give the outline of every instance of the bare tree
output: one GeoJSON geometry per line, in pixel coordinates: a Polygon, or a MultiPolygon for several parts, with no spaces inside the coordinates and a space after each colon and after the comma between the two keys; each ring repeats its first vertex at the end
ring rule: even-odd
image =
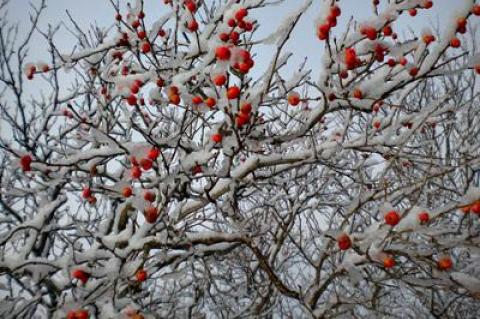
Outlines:
{"type": "Polygon", "coordinates": [[[372,1],[373,14],[369,21],[345,20],[346,32],[336,32],[343,1],[305,0],[268,36],[258,35],[259,21],[251,16],[260,8],[273,6],[283,0],[164,0],[164,15],[144,11],[143,0],[126,5],[110,0],[116,14],[110,27],[83,30],[70,14],[62,26],[39,27],[47,2],[42,0],[33,3],[29,31],[24,35],[8,20],[8,0],[0,3],[0,270],[0,317],[10,318],[322,318],[476,318],[480,312],[480,180],[480,111],[478,78],[480,63],[476,39],[480,5],[471,0],[458,1],[458,9],[440,29],[403,36],[394,33],[399,15],[427,13],[433,2],[425,0],[372,1]],[[292,65],[292,57],[303,57],[303,52],[288,53],[284,49],[298,22],[316,1],[322,4],[315,23],[319,46],[326,46],[320,61],[320,78],[314,78],[306,63],[292,65]],[[60,52],[54,36],[64,27],[78,38],[70,53],[60,52]],[[51,60],[47,63],[33,61],[32,37],[43,37],[51,60]],[[256,71],[257,47],[270,44],[273,56],[264,72],[256,71]]]}

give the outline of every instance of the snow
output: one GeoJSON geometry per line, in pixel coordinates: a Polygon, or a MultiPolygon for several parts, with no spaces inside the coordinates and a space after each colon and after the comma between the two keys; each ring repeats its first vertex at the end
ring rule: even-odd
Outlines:
{"type": "MultiPolygon", "coordinates": [[[[65,317],[65,310],[97,306],[99,317],[121,317],[120,311],[146,310],[143,301],[151,297],[152,312],[167,317],[170,306],[180,318],[185,307],[216,314],[218,309],[246,317],[259,299],[258,278],[279,277],[272,281],[272,309],[287,308],[299,318],[308,312],[331,318],[338,311],[354,309],[359,316],[372,317],[377,315],[364,307],[374,295],[368,284],[375,280],[389,293],[380,300],[397,307],[401,301],[415,306],[420,300],[411,294],[411,286],[421,291],[439,286],[456,288],[442,291],[447,300],[462,290],[474,297],[480,293],[477,215],[460,213],[457,208],[471,204],[480,198],[475,171],[480,167],[476,126],[478,105],[469,90],[433,86],[435,77],[460,77],[480,61],[480,56],[474,52],[449,70],[435,69],[454,33],[455,19],[467,15],[474,2],[463,0],[436,41],[427,47],[421,38],[365,40],[357,27],[339,37],[340,28],[331,29],[330,50],[315,58],[322,72],[316,84],[310,79],[319,73],[303,64],[294,65],[299,53],[282,49],[296,20],[313,6],[320,6],[314,28],[325,21],[332,2],[306,0],[295,5],[272,33],[242,33],[241,47],[231,49],[234,56],[242,49],[250,48],[256,63],[265,64],[240,77],[229,70],[234,61],[216,62],[215,49],[222,44],[217,35],[231,30],[227,23],[241,7],[249,8],[248,21],[263,21],[255,6],[268,6],[270,2],[229,0],[211,13],[201,9],[194,14],[201,25],[198,36],[181,26],[193,17],[181,1],[163,6],[160,15],[146,18],[148,36],[158,51],[158,62],[150,55],[137,54],[137,34],[128,30],[132,48],[112,48],[121,35],[115,27],[102,46],[75,51],[57,66],[80,73],[99,63],[97,83],[105,84],[114,101],[108,101],[97,86],[90,91],[89,82],[82,81],[70,92],[61,92],[59,109],[49,103],[53,95],[31,102],[32,109],[40,109],[27,133],[30,145],[24,145],[17,129],[11,154],[5,153],[1,182],[2,208],[11,208],[22,217],[2,215],[0,269],[19,276],[26,287],[19,295],[47,300],[49,280],[58,291],[61,304],[52,316],[65,317]],[[162,154],[151,170],[143,170],[141,180],[131,180],[129,155],[141,160],[154,144],[161,146],[162,154]],[[389,48],[388,58],[408,57],[409,65],[391,68],[370,59],[377,43],[389,48]],[[346,47],[354,47],[364,64],[349,73],[348,79],[338,80],[346,47]],[[143,212],[148,204],[142,196],[146,190],[154,191],[161,216],[156,224],[145,223],[143,212]],[[233,120],[244,100],[252,104],[252,122],[240,130],[233,120]],[[145,97],[148,105],[131,107],[124,102],[136,80],[146,83],[136,97],[145,97]],[[445,273],[435,269],[438,254],[449,254],[454,260],[454,270],[445,273]],[[203,105],[195,109],[189,102],[193,96],[216,97],[217,107],[212,110],[203,105]],[[93,274],[86,286],[71,280],[70,270],[79,267],[93,274]],[[334,239],[339,232],[348,233],[354,244],[350,250],[340,252],[334,239]],[[19,170],[19,155],[29,152],[35,155],[31,173],[19,170]],[[244,88],[238,103],[225,98],[226,87],[235,84],[244,88]],[[147,282],[136,292],[134,274],[141,266],[150,274],[147,282]],[[393,209],[403,217],[395,228],[385,225],[384,214],[393,209]],[[71,119],[61,119],[65,102],[89,123],[79,123],[76,115],[71,119]],[[257,46],[269,47],[278,60],[263,60],[255,55],[257,46]],[[178,86],[182,102],[177,106],[168,103],[168,87],[178,86]],[[80,189],[88,185],[98,200],[93,206],[81,196],[80,189]],[[293,91],[306,100],[296,108],[289,105],[285,97],[293,91]],[[212,85],[212,76],[221,73],[227,74],[229,83],[224,87],[212,85]],[[382,260],[391,254],[398,264],[392,269],[382,269],[382,260]],[[128,199],[119,194],[126,185],[133,187],[134,195],[128,199]],[[432,220],[421,225],[417,215],[426,210],[432,220]],[[359,87],[367,98],[352,99],[351,90],[359,87]],[[214,144],[209,138],[215,132],[223,133],[223,142],[214,144]],[[265,255],[266,265],[254,256],[253,247],[265,255]],[[421,69],[414,79],[407,72],[414,65],[421,69]],[[381,99],[384,103],[379,111],[372,113],[372,105],[381,99]],[[253,285],[246,285],[244,275],[254,273],[253,285]],[[160,27],[169,33],[164,39],[156,39],[160,27]],[[279,282],[292,291],[295,298],[279,289],[279,282]],[[165,88],[158,88],[155,83],[160,76],[165,82],[165,88]],[[172,43],[174,36],[180,45],[175,53],[172,43]],[[203,168],[200,174],[191,172],[197,164],[203,168]],[[132,74],[122,75],[123,66],[128,66],[132,74]],[[115,52],[122,52],[123,60],[114,59],[115,52]],[[423,87],[426,74],[432,86],[423,87]],[[328,100],[332,92],[337,100],[328,100]]],[[[382,3],[378,14],[352,23],[356,26],[368,25],[378,29],[399,17],[399,12],[423,5],[422,0],[382,3]]],[[[128,9],[127,22],[132,22],[146,3],[138,0],[128,9]]],[[[21,286],[0,278],[0,293],[21,286]]],[[[415,36],[433,32],[418,29],[415,36]]],[[[8,144],[2,137],[0,147],[8,144]]]]}
{"type": "Polygon", "coordinates": [[[480,279],[463,273],[458,272],[454,272],[450,274],[450,276],[454,281],[458,283],[462,286],[469,291],[469,293],[477,295],[480,294],[480,279]]]}
{"type": "Polygon", "coordinates": [[[293,27],[295,23],[300,17],[301,15],[305,13],[312,4],[313,0],[305,0],[303,4],[300,6],[287,17],[283,19],[282,23],[278,26],[277,30],[266,37],[261,41],[263,44],[270,45],[274,44],[278,46],[280,44],[285,41],[290,32],[289,32],[293,27]]]}
{"type": "Polygon", "coordinates": [[[107,236],[103,236],[101,240],[103,244],[107,246],[110,250],[114,250],[115,249],[115,245],[121,242],[128,242],[133,233],[133,228],[132,224],[127,224],[126,228],[124,230],[117,234],[112,234],[107,236]]]}
{"type": "Polygon", "coordinates": [[[199,151],[193,152],[189,154],[182,159],[181,163],[184,169],[184,170],[188,171],[189,170],[196,165],[200,165],[205,164],[212,158],[215,156],[215,153],[211,152],[207,150],[201,150],[199,151]]]}
{"type": "Polygon", "coordinates": [[[415,206],[414,206],[406,212],[402,217],[399,223],[396,227],[395,229],[397,232],[410,231],[414,231],[418,228],[420,224],[418,218],[418,214],[425,209],[415,206]]]}

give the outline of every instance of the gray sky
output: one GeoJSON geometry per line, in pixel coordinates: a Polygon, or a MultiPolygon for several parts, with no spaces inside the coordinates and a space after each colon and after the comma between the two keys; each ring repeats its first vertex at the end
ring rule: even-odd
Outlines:
{"type": "MultiPolygon", "coordinates": [[[[42,20],[41,26],[44,30],[48,24],[56,25],[62,21],[67,21],[66,9],[70,11],[72,15],[82,27],[86,28],[90,25],[96,23],[101,26],[108,26],[112,24],[115,13],[108,0],[47,0],[47,9],[42,20]]],[[[296,63],[302,61],[304,56],[308,56],[310,60],[310,66],[315,69],[315,62],[322,52],[323,44],[316,38],[314,25],[314,21],[319,12],[320,0],[314,0],[314,4],[300,22],[289,44],[286,49],[298,53],[295,59],[296,63]]],[[[417,32],[426,25],[432,24],[436,25],[454,12],[456,0],[435,0],[433,9],[427,10],[420,10],[418,16],[414,18],[404,14],[397,24],[403,32],[408,32],[409,27],[417,32]]],[[[260,33],[265,34],[276,29],[282,18],[290,13],[297,7],[302,5],[303,0],[287,0],[284,4],[266,9],[256,10],[255,16],[261,22],[260,33]]],[[[339,4],[342,9],[342,15],[337,28],[341,28],[352,14],[357,20],[365,20],[373,15],[371,0],[342,0],[339,4]]],[[[28,12],[29,0],[11,0],[9,6],[10,18],[21,22],[21,26],[25,26],[24,21],[28,21],[28,12]]],[[[151,22],[167,10],[161,0],[145,1],[146,20],[151,22]]],[[[74,39],[64,27],[56,37],[58,45],[68,53],[74,43],[74,39]]],[[[46,46],[36,38],[31,54],[32,60],[45,58],[46,50],[37,49],[46,46]]],[[[260,49],[257,63],[260,67],[268,61],[269,48],[260,49]]],[[[125,4],[127,1],[119,1],[125,4]]],[[[39,2],[34,0],[34,4],[39,2]]]]}
{"type": "MultiPolygon", "coordinates": [[[[73,29],[72,25],[68,20],[66,10],[68,10],[83,30],[87,30],[90,26],[96,24],[102,27],[109,27],[114,25],[115,11],[108,0],[46,0],[47,8],[41,20],[40,28],[45,31],[49,25],[56,26],[63,21],[68,28],[73,29]]],[[[283,73],[293,72],[304,59],[308,57],[307,67],[312,69],[312,75],[314,80],[318,78],[320,61],[322,56],[324,43],[317,39],[314,23],[319,14],[320,0],[313,0],[313,5],[301,19],[284,50],[295,53],[283,73]]],[[[440,25],[441,30],[446,26],[439,23],[445,19],[455,12],[455,4],[459,0],[434,0],[434,7],[429,10],[420,10],[416,18],[412,18],[408,14],[404,14],[394,25],[394,30],[400,34],[414,31],[418,35],[423,27],[429,25],[440,25]]],[[[260,22],[260,26],[257,39],[276,30],[281,21],[298,7],[302,6],[305,0],[287,0],[282,5],[256,10],[250,14],[260,22]]],[[[338,3],[342,10],[342,14],[335,29],[337,36],[348,20],[353,15],[357,21],[367,20],[373,16],[372,0],[342,0],[338,3]]],[[[8,19],[12,22],[18,21],[22,40],[29,24],[30,3],[38,4],[40,0],[10,0],[8,19]]],[[[257,46],[254,51],[257,55],[255,59],[256,64],[251,73],[255,78],[265,70],[270,61],[273,51],[271,46],[257,46]]],[[[37,36],[31,41],[29,58],[31,62],[49,61],[48,50],[44,38],[37,36]]],[[[145,5],[146,21],[147,25],[163,14],[169,9],[164,5],[162,0],[146,0],[145,5]]],[[[55,42],[62,53],[69,53],[77,42],[66,27],[62,27],[56,35],[55,42]]],[[[37,76],[33,81],[25,81],[25,92],[37,96],[49,86],[37,76]]],[[[66,83],[72,79],[72,75],[61,72],[60,77],[60,83],[66,83]]],[[[10,132],[0,129],[0,134],[7,137],[10,132]]],[[[127,1],[122,0],[122,13],[124,13],[127,1]]],[[[387,0],[381,0],[382,4],[387,0]]]]}

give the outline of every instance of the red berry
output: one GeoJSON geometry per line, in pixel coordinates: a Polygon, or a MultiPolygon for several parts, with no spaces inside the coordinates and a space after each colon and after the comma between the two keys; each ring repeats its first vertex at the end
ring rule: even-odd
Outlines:
{"type": "Polygon", "coordinates": [[[73,118],[73,114],[67,109],[64,109],[63,111],[63,115],[69,118],[73,118]]]}
{"type": "Polygon", "coordinates": [[[142,11],[141,10],[138,14],[138,18],[143,19],[145,17],[145,13],[142,11]]]}
{"type": "Polygon", "coordinates": [[[228,33],[220,33],[219,35],[219,39],[223,42],[227,42],[228,41],[230,37],[228,33]]]}
{"type": "Polygon", "coordinates": [[[139,165],[137,160],[135,156],[131,156],[129,159],[131,164],[133,165],[131,166],[137,166],[139,165]]]}
{"type": "Polygon", "coordinates": [[[379,62],[383,62],[385,55],[384,55],[387,50],[388,52],[388,49],[386,47],[379,43],[377,43],[374,48],[376,60],[379,62]]]}
{"type": "Polygon", "coordinates": [[[137,105],[137,99],[135,95],[131,94],[127,99],[127,103],[131,106],[133,106],[137,105]]]}
{"type": "Polygon", "coordinates": [[[156,147],[153,147],[148,151],[147,156],[150,160],[155,161],[158,157],[160,154],[160,149],[156,147]]]}
{"type": "Polygon", "coordinates": [[[234,19],[229,19],[227,23],[229,27],[233,27],[232,28],[236,26],[236,23],[234,19]]]}
{"type": "Polygon", "coordinates": [[[83,309],[79,310],[77,310],[75,314],[75,319],[88,319],[89,317],[89,312],[87,310],[83,309]]]}
{"type": "Polygon", "coordinates": [[[400,220],[400,218],[399,214],[395,211],[390,211],[386,213],[384,217],[385,221],[385,223],[391,226],[394,226],[398,224],[400,220]]]}
{"type": "Polygon", "coordinates": [[[335,5],[330,8],[330,14],[335,17],[339,17],[341,14],[341,9],[337,6],[335,5]]]}
{"type": "Polygon", "coordinates": [[[155,223],[158,217],[159,216],[158,211],[155,207],[151,206],[148,207],[144,209],[144,216],[146,221],[151,224],[155,223]]]}
{"type": "Polygon", "coordinates": [[[396,263],[395,264],[395,259],[393,257],[389,256],[388,256],[383,259],[383,264],[385,268],[390,269],[388,268],[392,268],[394,267],[396,263]]]}
{"type": "Polygon", "coordinates": [[[221,86],[225,84],[227,79],[225,75],[221,74],[219,74],[214,77],[213,81],[216,86],[221,86]]]}
{"type": "Polygon", "coordinates": [[[235,99],[239,97],[240,93],[240,88],[236,86],[231,86],[233,87],[229,87],[227,91],[227,98],[231,100],[231,99],[235,99]]]}
{"type": "Polygon", "coordinates": [[[222,61],[229,60],[231,56],[230,48],[226,47],[227,46],[216,47],[216,58],[219,60],[224,60],[222,61]]]}
{"type": "Polygon", "coordinates": [[[196,105],[200,104],[204,101],[203,100],[201,96],[194,96],[192,99],[192,103],[196,105]]]}
{"type": "Polygon", "coordinates": [[[143,42],[141,48],[142,53],[146,54],[147,53],[151,51],[151,46],[149,42],[143,42]]]}
{"type": "Polygon", "coordinates": [[[72,277],[79,280],[84,284],[87,282],[90,276],[88,273],[80,269],[75,269],[71,274],[72,277]]]}
{"type": "Polygon", "coordinates": [[[210,108],[213,108],[216,104],[216,100],[214,98],[210,97],[209,97],[205,100],[205,104],[210,108]]]}
{"type": "Polygon", "coordinates": [[[193,32],[197,31],[199,26],[198,25],[197,21],[196,20],[192,20],[188,22],[187,27],[191,32],[193,32]]]}
{"type": "Polygon", "coordinates": [[[108,94],[107,93],[107,87],[106,86],[102,86],[101,90],[101,94],[104,95],[108,94]]]}
{"type": "Polygon", "coordinates": [[[135,167],[132,167],[131,172],[131,177],[135,179],[139,179],[141,177],[142,173],[141,169],[137,166],[133,166],[135,167]]]}
{"type": "Polygon", "coordinates": [[[379,111],[381,106],[383,105],[383,101],[379,101],[375,103],[374,102],[372,109],[374,113],[375,111],[375,113],[379,111]]]}
{"type": "Polygon", "coordinates": [[[346,70],[342,70],[339,74],[340,78],[345,79],[347,79],[349,75],[348,71],[346,70]]]}
{"type": "Polygon", "coordinates": [[[377,122],[376,120],[373,124],[374,128],[378,130],[381,126],[381,122],[377,120],[377,122]]]}
{"type": "Polygon", "coordinates": [[[427,223],[429,221],[430,217],[428,213],[429,212],[423,211],[418,214],[418,219],[420,222],[421,223],[427,223]]]}
{"type": "Polygon", "coordinates": [[[426,34],[422,36],[422,39],[425,44],[428,45],[433,42],[435,41],[435,36],[431,34],[426,34]]]}
{"type": "Polygon", "coordinates": [[[76,312],[73,310],[72,310],[67,313],[67,317],[65,318],[70,319],[76,319],[76,312]]]}
{"type": "Polygon", "coordinates": [[[414,8],[410,9],[408,11],[410,15],[411,17],[412,15],[412,17],[417,15],[417,10],[414,8]]]}
{"type": "Polygon", "coordinates": [[[173,94],[169,96],[169,99],[170,103],[175,104],[173,105],[177,105],[179,104],[181,100],[179,95],[177,94],[173,94]]]}
{"type": "Polygon", "coordinates": [[[365,28],[364,33],[369,40],[375,40],[377,37],[377,32],[375,28],[371,27],[367,28],[365,28]]]}
{"type": "Polygon", "coordinates": [[[480,4],[475,4],[472,9],[472,13],[477,16],[480,16],[480,4]]]}
{"type": "Polygon", "coordinates": [[[288,103],[293,106],[297,106],[300,102],[300,96],[297,92],[293,92],[288,95],[288,103]]]}
{"type": "Polygon", "coordinates": [[[147,279],[147,275],[148,276],[146,271],[142,269],[141,269],[137,271],[135,275],[137,281],[142,282],[143,282],[147,279]]]}
{"type": "Polygon", "coordinates": [[[456,48],[460,47],[461,43],[459,39],[455,37],[450,40],[450,45],[452,48],[456,48]]]}
{"type": "Polygon", "coordinates": [[[238,65],[238,69],[241,73],[246,74],[250,69],[250,65],[247,63],[243,62],[238,65]]]}
{"type": "Polygon", "coordinates": [[[419,71],[417,67],[413,67],[409,70],[409,74],[413,77],[414,77],[418,74],[418,70],[419,71]]]}
{"type": "Polygon", "coordinates": [[[153,166],[153,161],[148,158],[142,158],[140,161],[140,165],[142,168],[142,169],[146,171],[151,169],[153,166]]]}
{"type": "Polygon", "coordinates": [[[242,29],[245,29],[246,27],[246,22],[242,20],[238,21],[238,27],[242,29]]]}
{"type": "Polygon", "coordinates": [[[197,164],[197,165],[194,166],[191,170],[192,170],[192,174],[195,175],[201,173],[203,171],[202,166],[197,164]]]}
{"type": "Polygon", "coordinates": [[[144,199],[147,201],[151,202],[155,201],[156,196],[155,193],[154,193],[150,191],[146,191],[144,194],[144,199]]]}
{"type": "Polygon", "coordinates": [[[326,40],[328,37],[328,32],[324,33],[326,32],[322,32],[318,31],[317,34],[317,35],[320,41],[321,40],[326,40]]]}
{"type": "Polygon", "coordinates": [[[242,113],[248,114],[250,113],[252,109],[252,105],[249,103],[244,103],[241,107],[241,109],[240,109],[242,113]]]}
{"type": "Polygon", "coordinates": [[[132,22],[132,27],[135,29],[139,27],[140,25],[140,21],[138,20],[136,20],[132,22]]]}
{"type": "Polygon", "coordinates": [[[461,17],[457,19],[457,29],[460,28],[466,28],[467,23],[467,19],[465,17],[461,17]]]}
{"type": "Polygon", "coordinates": [[[327,21],[330,28],[332,28],[336,26],[337,24],[337,20],[335,16],[330,15],[328,16],[327,17],[327,21]]]}
{"type": "Polygon", "coordinates": [[[131,90],[132,95],[137,94],[139,92],[140,88],[140,86],[139,86],[134,83],[133,85],[132,83],[131,90]]]}
{"type": "Polygon", "coordinates": [[[474,67],[476,73],[479,74],[480,74],[480,64],[476,65],[474,67]]]}
{"type": "Polygon", "coordinates": [[[196,2],[189,0],[191,1],[186,1],[185,3],[185,7],[191,12],[195,12],[197,8],[196,4],[194,3],[196,2]]]}
{"type": "Polygon", "coordinates": [[[396,63],[395,59],[391,58],[390,57],[387,61],[387,64],[391,67],[393,68],[396,64],[396,63]]]}
{"type": "Polygon", "coordinates": [[[340,250],[346,250],[350,248],[352,244],[350,237],[346,234],[342,234],[338,237],[337,238],[337,243],[340,250]]]}
{"type": "Polygon", "coordinates": [[[244,8],[242,8],[238,10],[237,11],[235,14],[235,18],[239,21],[243,20],[248,14],[248,10],[244,8]]]}
{"type": "Polygon", "coordinates": [[[345,64],[347,65],[347,69],[350,70],[351,70],[358,66],[359,65],[359,61],[357,57],[356,52],[354,48],[347,48],[345,51],[345,64]]]}
{"type": "Polygon", "coordinates": [[[223,136],[221,134],[217,133],[215,135],[214,133],[211,137],[212,141],[215,143],[221,143],[223,138],[223,136]]]}
{"type": "Polygon", "coordinates": [[[433,7],[433,2],[429,0],[425,1],[423,4],[423,8],[425,9],[429,9],[433,7]]]}
{"type": "Polygon", "coordinates": [[[353,92],[353,97],[357,99],[361,99],[363,98],[363,94],[361,90],[357,88],[357,90],[356,88],[353,92]]]}
{"type": "Polygon", "coordinates": [[[88,187],[84,187],[83,191],[82,192],[82,197],[86,199],[90,198],[92,194],[91,191],[92,190],[88,187]]]}
{"type": "Polygon", "coordinates": [[[145,39],[146,35],[146,32],[143,30],[137,32],[137,36],[142,40],[145,39]]]}
{"type": "Polygon", "coordinates": [[[28,72],[32,73],[32,74],[36,72],[37,70],[35,65],[31,65],[28,70],[28,72]]]}
{"type": "Polygon", "coordinates": [[[88,203],[92,205],[95,205],[97,201],[96,197],[94,196],[90,196],[92,197],[87,198],[88,203]]]}
{"type": "Polygon", "coordinates": [[[168,89],[168,94],[171,95],[176,95],[180,92],[179,91],[178,87],[174,86],[170,86],[168,89]]]}
{"type": "Polygon", "coordinates": [[[480,214],[480,201],[476,201],[475,203],[470,206],[470,208],[471,212],[476,214],[480,214]]]}
{"type": "Polygon", "coordinates": [[[418,68],[415,66],[411,68],[410,71],[407,72],[413,77],[415,77],[418,73],[418,68]]]}
{"type": "Polygon", "coordinates": [[[319,33],[323,33],[328,34],[328,32],[329,32],[331,28],[329,24],[323,24],[318,27],[318,31],[319,33]]]}
{"type": "Polygon", "coordinates": [[[133,191],[131,187],[129,186],[127,186],[122,189],[122,195],[126,198],[131,197],[133,193],[133,191]]]}
{"type": "Polygon", "coordinates": [[[437,264],[438,268],[443,271],[448,270],[449,270],[453,267],[453,263],[451,258],[448,256],[441,256],[437,262],[437,264]]]}
{"type": "Polygon", "coordinates": [[[391,26],[388,25],[383,28],[383,32],[384,36],[391,36],[393,32],[391,26]]]}
{"type": "Polygon", "coordinates": [[[233,43],[237,43],[239,40],[240,35],[239,34],[239,33],[234,31],[232,32],[231,32],[229,37],[230,39],[233,43]]]}
{"type": "Polygon", "coordinates": [[[240,128],[242,127],[249,122],[249,115],[245,113],[241,112],[237,114],[236,119],[236,125],[240,128]]]}
{"type": "Polygon", "coordinates": [[[31,169],[32,158],[31,156],[27,154],[28,155],[23,155],[20,159],[20,165],[22,169],[24,172],[32,170],[31,169]]]}
{"type": "Polygon", "coordinates": [[[238,52],[238,56],[243,60],[241,61],[247,62],[245,61],[251,60],[251,55],[249,51],[247,50],[242,50],[238,52]]]}

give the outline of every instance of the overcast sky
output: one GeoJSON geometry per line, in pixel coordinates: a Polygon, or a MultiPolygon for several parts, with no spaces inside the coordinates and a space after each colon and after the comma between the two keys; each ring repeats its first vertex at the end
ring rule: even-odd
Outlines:
{"type": "MultiPolygon", "coordinates": [[[[112,24],[115,13],[109,1],[105,0],[46,0],[48,6],[43,18],[41,26],[44,30],[48,24],[56,25],[62,21],[67,21],[66,9],[68,10],[81,26],[85,28],[95,23],[101,26],[108,26],[112,24]]],[[[310,66],[314,69],[322,52],[323,44],[315,36],[314,20],[318,16],[320,0],[314,0],[314,4],[300,22],[289,44],[286,49],[300,53],[295,58],[295,62],[300,62],[304,56],[308,56],[310,60],[310,66]]],[[[416,19],[404,14],[397,26],[402,25],[402,32],[408,32],[410,27],[417,32],[426,25],[442,23],[455,9],[456,0],[435,0],[433,9],[427,10],[421,10],[416,19]]],[[[302,5],[303,0],[286,0],[283,5],[255,11],[255,16],[261,23],[260,33],[265,34],[276,29],[283,17],[287,15],[297,7],[302,5]]],[[[342,0],[339,4],[343,12],[338,26],[345,25],[349,17],[353,15],[359,20],[366,20],[373,14],[371,0],[342,0]]],[[[9,19],[20,21],[23,27],[28,19],[28,8],[30,1],[26,0],[11,0],[9,7],[10,12],[9,19]]],[[[164,13],[167,9],[163,4],[163,0],[146,0],[145,4],[146,20],[150,22],[164,13]]],[[[67,50],[72,48],[75,39],[63,28],[56,37],[57,42],[62,49],[67,50]]],[[[32,53],[32,60],[44,58],[47,51],[41,49],[44,45],[36,39],[32,53]]],[[[267,51],[257,51],[259,55],[258,66],[269,60],[261,61],[268,52],[268,48],[262,48],[267,51]]],[[[39,0],[34,0],[37,4],[39,0]]]]}

